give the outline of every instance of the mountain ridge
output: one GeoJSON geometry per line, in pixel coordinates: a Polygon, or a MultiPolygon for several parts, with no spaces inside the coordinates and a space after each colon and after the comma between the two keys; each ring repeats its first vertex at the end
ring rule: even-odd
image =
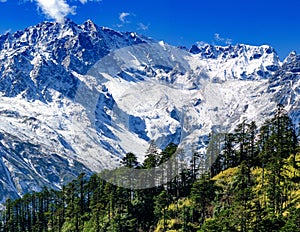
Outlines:
{"type": "Polygon", "coordinates": [[[38,191],[44,186],[59,188],[82,172],[89,174],[117,166],[120,160],[126,152],[136,152],[141,162],[150,140],[154,140],[161,149],[171,142],[178,143],[189,153],[194,149],[205,152],[208,141],[208,135],[214,127],[218,131],[231,130],[231,124],[239,122],[244,116],[250,120],[271,115],[277,103],[284,103],[291,114],[294,122],[298,122],[298,85],[300,56],[293,52],[282,63],[273,48],[265,45],[261,46],[238,45],[225,47],[208,45],[201,46],[195,45],[188,51],[130,32],[119,32],[103,27],[99,27],[90,20],[78,25],[67,19],[63,24],[59,23],[44,22],[15,33],[0,36],[0,116],[1,120],[0,137],[0,166],[3,171],[0,177],[0,190],[3,197],[2,202],[9,196],[14,198],[31,191],[38,191]],[[285,91],[279,90],[282,84],[285,91]]]}

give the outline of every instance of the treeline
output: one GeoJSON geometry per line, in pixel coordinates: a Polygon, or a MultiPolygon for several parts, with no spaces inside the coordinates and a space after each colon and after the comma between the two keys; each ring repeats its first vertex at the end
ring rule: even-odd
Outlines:
{"type": "MultiPolygon", "coordinates": [[[[117,232],[128,231],[273,231],[300,231],[300,174],[298,149],[298,141],[294,125],[282,106],[278,106],[275,116],[268,120],[258,129],[254,121],[249,123],[245,120],[237,126],[233,133],[212,134],[206,155],[194,153],[190,164],[180,169],[180,173],[172,178],[169,182],[160,186],[146,189],[131,189],[119,187],[102,178],[96,174],[90,177],[81,174],[78,178],[65,186],[59,191],[45,189],[41,192],[28,194],[21,198],[13,201],[7,200],[6,209],[1,216],[0,231],[69,231],[117,232]]],[[[151,142],[143,164],[138,164],[136,156],[132,153],[126,154],[122,161],[122,166],[135,169],[154,169],[160,166],[175,155],[178,150],[176,144],[170,144],[162,152],[151,142]]],[[[170,166],[165,166],[169,169],[162,172],[162,178],[169,173],[170,166]]],[[[179,161],[174,165],[180,165],[179,161]]]]}
{"type": "MultiPolygon", "coordinates": [[[[174,199],[188,196],[193,182],[191,177],[188,172],[181,174],[181,181],[177,180],[162,186],[147,189],[133,190],[116,186],[105,180],[96,173],[89,178],[82,174],[75,180],[63,187],[61,191],[49,190],[45,187],[42,192],[27,194],[21,198],[13,201],[7,199],[6,208],[2,215],[2,223],[0,231],[66,231],[70,232],[75,231],[91,231],[95,232],[102,231],[150,231],[154,229],[161,216],[161,209],[171,203],[174,199]],[[179,182],[186,184],[180,187],[179,182]]],[[[177,145],[171,143],[161,152],[152,142],[146,154],[146,158],[142,164],[137,163],[137,157],[132,153],[126,154],[121,163],[124,167],[140,169],[155,168],[170,158],[177,151],[177,145]]]]}

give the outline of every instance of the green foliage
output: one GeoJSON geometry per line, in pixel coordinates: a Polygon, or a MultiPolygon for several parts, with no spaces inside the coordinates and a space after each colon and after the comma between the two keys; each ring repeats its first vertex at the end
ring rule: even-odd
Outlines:
{"type": "Polygon", "coordinates": [[[130,152],[131,153],[127,153],[123,159],[122,158],[121,164],[125,166],[125,167],[132,168],[137,166],[138,164],[138,163],[136,155],[130,152]]]}
{"type": "MultiPolygon", "coordinates": [[[[13,201],[8,199],[6,203],[6,208],[0,215],[0,232],[29,232],[33,231],[42,232],[46,231],[61,232],[110,232],[159,231],[194,232],[198,231],[251,232],[270,231],[293,232],[300,231],[300,154],[294,128],[289,117],[280,105],[274,117],[266,121],[258,131],[254,122],[249,123],[245,120],[238,125],[234,133],[226,134],[211,134],[212,142],[208,148],[209,157],[194,152],[191,163],[191,167],[186,168],[168,183],[163,186],[140,190],[125,189],[114,185],[101,179],[99,175],[95,174],[89,177],[83,174],[65,186],[59,191],[45,189],[38,193],[25,194],[22,198],[13,201]]],[[[124,167],[131,168],[153,169],[171,158],[178,150],[176,144],[170,144],[160,153],[152,140],[142,165],[138,164],[136,156],[132,153],[127,153],[121,163],[124,167]]],[[[176,167],[176,163],[169,166],[159,174],[163,178],[170,176],[171,170],[176,167]]],[[[120,175],[124,169],[120,168],[116,170],[120,175]]],[[[148,181],[156,181],[151,175],[148,181]]]]}
{"type": "Polygon", "coordinates": [[[300,231],[300,208],[296,209],[291,209],[291,214],[289,215],[285,225],[282,227],[280,231],[283,232],[291,232],[300,231]]]}

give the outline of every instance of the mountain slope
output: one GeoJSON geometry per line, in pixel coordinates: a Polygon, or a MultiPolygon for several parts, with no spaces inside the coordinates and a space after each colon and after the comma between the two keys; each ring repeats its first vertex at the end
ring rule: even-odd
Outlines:
{"type": "MultiPolygon", "coordinates": [[[[2,170],[0,176],[2,202],[7,196],[16,197],[30,191],[40,190],[43,185],[58,188],[83,171],[89,174],[117,166],[125,153],[134,152],[142,162],[150,140],[154,140],[161,149],[171,142],[180,143],[187,156],[195,149],[204,152],[208,142],[208,134],[213,130],[219,132],[231,130],[231,125],[240,121],[246,116],[250,121],[255,119],[261,122],[272,113],[278,101],[285,103],[283,98],[292,86],[293,92],[298,97],[296,77],[298,72],[299,59],[297,55],[291,56],[281,63],[273,48],[266,46],[237,45],[224,47],[208,45],[195,45],[188,51],[129,32],[123,33],[99,26],[90,21],[78,25],[67,19],[64,23],[55,23],[45,22],[15,33],[0,36],[0,166],[2,170]],[[290,71],[292,76],[284,77],[290,71]],[[279,90],[282,84],[284,90],[279,90]]],[[[298,101],[289,101],[289,108],[296,122],[298,101]]]]}

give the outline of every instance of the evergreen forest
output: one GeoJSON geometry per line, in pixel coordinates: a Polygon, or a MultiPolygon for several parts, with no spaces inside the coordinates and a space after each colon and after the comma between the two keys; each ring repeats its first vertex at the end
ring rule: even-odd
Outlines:
{"type": "MultiPolygon", "coordinates": [[[[63,186],[61,190],[54,190],[45,188],[40,192],[28,193],[21,198],[13,200],[8,199],[5,204],[5,208],[0,214],[0,232],[42,232],[46,231],[61,232],[171,232],[202,232],[206,231],[227,232],[254,232],[267,231],[295,232],[300,231],[300,155],[298,135],[295,126],[282,105],[279,105],[274,115],[258,127],[255,122],[248,122],[245,118],[231,133],[211,133],[206,155],[193,152],[188,164],[181,169],[179,173],[168,182],[158,186],[142,189],[135,189],[120,187],[102,178],[100,174],[87,175],[83,173],[76,179],[63,186]]],[[[179,152],[177,145],[172,143],[161,151],[151,142],[145,156],[143,163],[138,163],[135,153],[127,153],[121,162],[121,166],[133,169],[155,169],[179,152]]],[[[168,175],[170,167],[160,174],[162,179],[168,175]]]]}

